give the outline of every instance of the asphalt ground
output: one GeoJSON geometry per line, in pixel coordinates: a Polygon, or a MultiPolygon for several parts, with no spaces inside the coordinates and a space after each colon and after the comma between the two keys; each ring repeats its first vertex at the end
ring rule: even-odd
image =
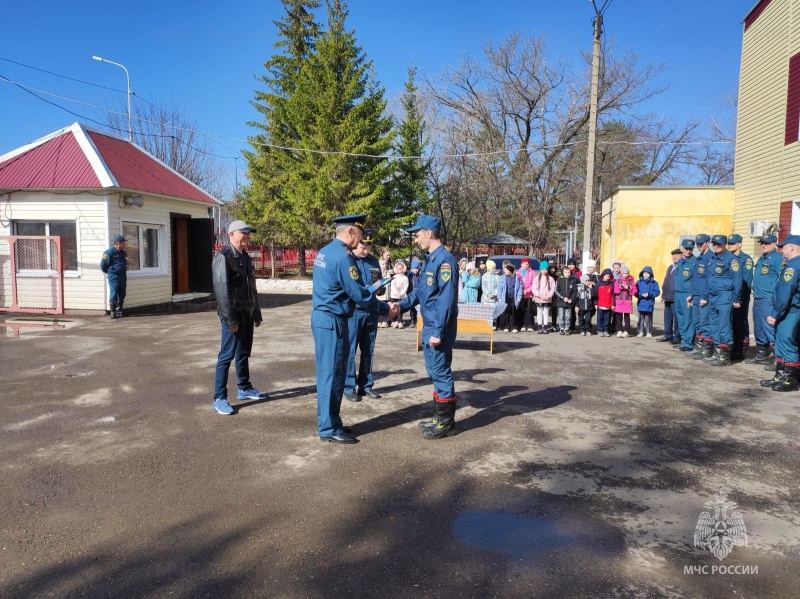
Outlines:
{"type": "MultiPolygon", "coordinates": [[[[430,413],[431,388],[411,330],[379,329],[375,360],[376,388],[384,398],[343,404],[342,416],[362,442],[349,447],[323,443],[317,438],[313,341],[309,328],[310,300],[306,295],[262,295],[266,322],[256,333],[251,369],[254,384],[270,393],[268,401],[233,402],[238,412],[226,418],[212,411],[213,372],[219,340],[219,320],[213,312],[132,316],[119,320],[97,317],[67,317],[62,329],[0,327],[2,411],[0,418],[0,597],[762,597],[798,597],[800,582],[798,393],[777,393],[757,385],[767,375],[759,365],[711,368],[651,339],[497,333],[492,356],[485,336],[459,337],[453,359],[459,398],[458,435],[439,441],[423,441],[416,424],[430,413]],[[694,544],[695,523],[719,491],[736,503],[747,530],[747,546],[735,546],[722,561],[694,544]]],[[[6,315],[3,320],[19,324],[30,319],[6,315]]]]}

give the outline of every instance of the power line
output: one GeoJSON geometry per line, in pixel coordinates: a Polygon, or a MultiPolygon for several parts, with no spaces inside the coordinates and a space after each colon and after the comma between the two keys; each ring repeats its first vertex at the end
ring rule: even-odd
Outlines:
{"type": "MultiPolygon", "coordinates": [[[[255,139],[245,139],[206,132],[195,129],[136,116],[132,117],[142,123],[154,124],[203,136],[225,147],[218,139],[224,139],[279,150],[293,152],[303,152],[321,155],[338,155],[362,158],[394,160],[435,160],[459,158],[477,158],[511,154],[516,152],[547,150],[585,144],[585,140],[548,145],[534,146],[523,146],[518,148],[497,150],[488,152],[470,152],[447,154],[434,154],[423,156],[398,156],[390,154],[370,154],[285,146],[256,141],[255,139]]],[[[106,113],[126,116],[128,114],[34,88],[12,80],[0,74],[0,79],[21,89],[41,100],[79,118],[121,132],[125,132],[121,129],[81,115],[38,95],[39,93],[51,96],[65,101],[77,103],[106,113]]],[[[599,139],[597,143],[605,145],[620,145],[643,146],[662,144],[674,146],[713,145],[736,143],[730,140],[686,142],[670,142],[666,140],[643,141],[639,142],[623,140],[619,141],[610,141],[599,139]]],[[[198,151],[212,156],[237,160],[239,156],[224,156],[215,154],[190,146],[198,151]]],[[[151,133],[139,133],[148,136],[175,139],[187,143],[174,136],[151,133]]],[[[159,107],[143,100],[165,114],[169,114],[159,107]]]]}
{"type": "Polygon", "coordinates": [[[113,88],[85,81],[79,79],[56,73],[43,69],[22,63],[2,57],[0,57],[0,60],[37,71],[43,72],[47,74],[81,83],[84,84],[119,93],[126,94],[127,92],[122,90],[118,90],[113,88]]]}

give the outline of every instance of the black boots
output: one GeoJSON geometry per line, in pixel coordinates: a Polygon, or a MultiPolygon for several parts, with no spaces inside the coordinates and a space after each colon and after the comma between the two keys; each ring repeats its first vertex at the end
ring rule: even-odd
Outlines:
{"type": "Polygon", "coordinates": [[[436,391],[433,392],[434,408],[434,414],[431,419],[422,421],[418,423],[418,427],[422,428],[422,429],[434,427],[438,423],[437,416],[437,411],[436,407],[439,397],[436,391]]]}
{"type": "Polygon", "coordinates": [[[772,385],[772,390],[782,392],[794,391],[800,389],[800,383],[798,379],[800,376],[800,367],[796,366],[788,366],[784,364],[784,376],[783,380],[776,382],[772,385]]]}
{"type": "Polygon", "coordinates": [[[117,308],[117,303],[115,302],[111,302],[110,305],[110,309],[109,314],[112,319],[117,318],[116,312],[117,308]]]}
{"type": "Polygon", "coordinates": [[[764,371],[771,371],[775,369],[776,360],[775,353],[775,346],[770,344],[770,355],[764,363],[764,371]]]}
{"type": "Polygon", "coordinates": [[[713,343],[713,341],[705,341],[704,354],[702,359],[707,362],[711,362],[716,360],[720,353],[720,346],[713,343]],[[710,352],[708,349],[709,344],[711,347],[710,352]]]}
{"type": "Polygon", "coordinates": [[[424,439],[429,440],[439,439],[456,434],[455,423],[455,415],[457,403],[457,395],[449,398],[438,398],[434,400],[434,417],[436,421],[430,426],[422,426],[422,435],[424,439]]]}
{"type": "Polygon", "coordinates": [[[732,348],[729,346],[718,346],[718,354],[716,358],[710,362],[710,366],[730,366],[732,358],[732,348]]]}
{"type": "Polygon", "coordinates": [[[782,362],[777,362],[775,369],[775,375],[772,379],[762,380],[760,382],[761,387],[773,387],[773,385],[782,383],[785,377],[785,364],[782,362]]]}
{"type": "Polygon", "coordinates": [[[765,364],[769,361],[770,355],[770,345],[756,345],[756,355],[753,357],[745,359],[745,363],[750,364],[765,364]]]}
{"type": "Polygon", "coordinates": [[[123,306],[123,302],[119,302],[116,307],[116,313],[115,318],[122,318],[123,316],[123,311],[122,313],[123,306]]]}
{"type": "Polygon", "coordinates": [[[693,358],[697,360],[706,359],[706,358],[711,359],[714,352],[714,348],[713,341],[704,339],[699,339],[699,351],[696,347],[696,351],[691,354],[693,358]]]}
{"type": "Polygon", "coordinates": [[[686,352],[686,356],[693,358],[698,355],[702,356],[703,344],[703,339],[696,336],[694,340],[694,347],[692,351],[686,352]]]}

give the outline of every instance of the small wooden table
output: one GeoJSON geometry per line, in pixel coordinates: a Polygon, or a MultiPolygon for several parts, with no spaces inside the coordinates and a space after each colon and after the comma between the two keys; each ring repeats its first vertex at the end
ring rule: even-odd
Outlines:
{"type": "MultiPolygon", "coordinates": [[[[457,332],[467,334],[488,334],[490,337],[490,354],[493,354],[493,326],[487,319],[479,319],[463,318],[459,317],[457,320],[457,332]]],[[[423,320],[421,314],[417,317],[416,342],[416,350],[421,352],[422,346],[422,336],[423,320]]]]}

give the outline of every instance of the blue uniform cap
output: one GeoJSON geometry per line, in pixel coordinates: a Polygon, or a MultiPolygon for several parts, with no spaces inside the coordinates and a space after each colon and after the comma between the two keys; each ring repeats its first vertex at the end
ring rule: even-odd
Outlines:
{"type": "Polygon", "coordinates": [[[800,246],[800,235],[788,235],[782,242],[778,243],[778,247],[782,247],[789,244],[800,246]]]}
{"type": "Polygon", "coordinates": [[[689,250],[693,250],[695,247],[695,241],[691,239],[686,239],[681,243],[682,247],[689,250]]]}
{"type": "Polygon", "coordinates": [[[767,244],[776,243],[777,241],[777,236],[773,234],[764,234],[766,235],[762,235],[759,239],[759,243],[762,244],[767,244]]]}
{"type": "Polygon", "coordinates": [[[416,224],[408,229],[407,232],[412,233],[422,229],[426,229],[438,234],[440,233],[441,227],[441,221],[439,218],[429,215],[422,214],[418,218],[416,224]]]}
{"type": "Polygon", "coordinates": [[[124,242],[125,240],[125,238],[121,235],[116,235],[115,237],[114,235],[113,242],[115,243],[120,242],[124,242]]]}
{"type": "Polygon", "coordinates": [[[365,212],[360,214],[346,215],[332,219],[332,222],[337,225],[347,225],[359,227],[363,230],[365,226],[367,215],[365,212]]]}
{"type": "Polygon", "coordinates": [[[731,244],[742,243],[743,240],[741,235],[737,234],[733,234],[729,236],[728,237],[728,242],[726,243],[731,244]]]}
{"type": "Polygon", "coordinates": [[[715,245],[726,245],[728,240],[726,235],[714,235],[711,239],[711,243],[715,245]]]}
{"type": "Polygon", "coordinates": [[[373,242],[373,237],[374,231],[371,229],[365,229],[363,235],[362,240],[358,243],[365,246],[371,246],[373,242]]]}
{"type": "Polygon", "coordinates": [[[695,239],[696,244],[708,243],[711,239],[709,235],[705,234],[698,234],[695,239]]]}

